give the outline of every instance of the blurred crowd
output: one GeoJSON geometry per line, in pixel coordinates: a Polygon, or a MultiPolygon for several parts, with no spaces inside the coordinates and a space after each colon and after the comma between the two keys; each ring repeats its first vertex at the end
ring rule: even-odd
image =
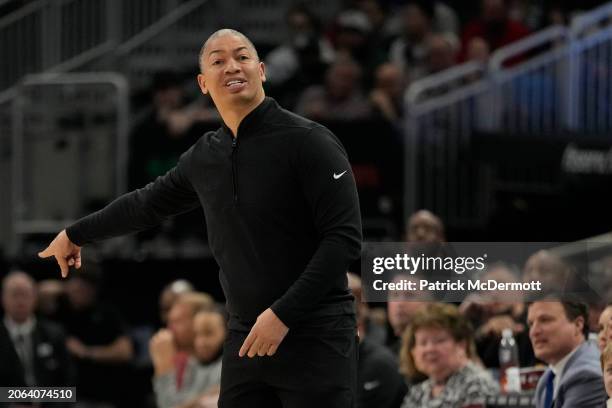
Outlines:
{"type": "MultiPolygon", "coordinates": [[[[558,401],[564,398],[568,401],[563,407],[603,407],[612,386],[612,353],[612,304],[588,304],[559,297],[532,301],[500,292],[473,292],[461,303],[440,303],[434,294],[424,290],[390,292],[386,304],[365,302],[359,274],[347,272],[347,281],[355,299],[359,337],[358,408],[463,407],[483,407],[487,398],[502,395],[504,371],[500,361],[499,349],[502,336],[511,336],[516,345],[518,364],[521,368],[523,392],[539,401],[537,407],[545,407],[546,385],[550,378],[551,395],[558,401]]],[[[143,331],[129,327],[111,299],[99,297],[101,270],[92,262],[65,281],[49,280],[36,281],[26,271],[14,270],[3,277],[1,294],[4,313],[0,331],[0,383],[5,386],[76,386],[81,407],[216,407],[219,390],[223,344],[227,331],[224,307],[187,280],[168,281],[158,296],[159,320],[143,331]]],[[[491,263],[482,278],[506,282],[533,279],[566,282],[566,263],[550,251],[542,250],[531,255],[522,267],[522,274],[509,265],[491,263]]],[[[406,242],[420,244],[445,243],[446,235],[443,221],[430,211],[420,210],[407,219],[404,237],[406,242]]],[[[415,279],[410,275],[398,274],[394,279],[415,279]]]]}
{"type": "MultiPolygon", "coordinates": [[[[572,16],[603,2],[541,1],[517,0],[482,0],[459,6],[450,1],[402,0],[353,0],[345,2],[341,10],[331,20],[323,21],[304,3],[296,3],[285,11],[286,35],[281,44],[273,47],[256,44],[266,65],[266,91],[283,106],[300,114],[320,121],[349,120],[371,116],[398,123],[403,115],[403,91],[412,83],[428,75],[442,71],[460,63],[473,60],[486,63],[492,52],[552,24],[567,24],[572,16]]],[[[187,103],[181,96],[181,87],[189,79],[194,86],[192,76],[175,81],[155,80],[152,88],[157,120],[166,124],[168,132],[176,137],[198,120],[213,120],[217,118],[209,100],[203,98],[187,103]]]]}

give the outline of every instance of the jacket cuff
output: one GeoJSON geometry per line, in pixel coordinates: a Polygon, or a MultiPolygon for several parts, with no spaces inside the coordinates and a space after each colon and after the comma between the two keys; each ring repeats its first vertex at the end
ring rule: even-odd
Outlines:
{"type": "Polygon", "coordinates": [[[270,308],[275,314],[287,327],[291,329],[293,324],[295,323],[296,318],[295,313],[291,313],[288,307],[284,306],[281,299],[278,299],[270,308]]]}
{"type": "Polygon", "coordinates": [[[65,230],[68,237],[70,241],[74,244],[78,246],[83,246],[86,240],[84,238],[78,231],[74,224],[65,230]]]}

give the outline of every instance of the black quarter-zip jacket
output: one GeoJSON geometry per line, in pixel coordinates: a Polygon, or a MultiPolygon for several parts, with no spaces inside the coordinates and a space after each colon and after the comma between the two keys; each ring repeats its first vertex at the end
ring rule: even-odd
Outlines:
{"type": "Polygon", "coordinates": [[[266,99],[242,120],[235,139],[225,125],[216,131],[207,133],[181,157],[176,167],[145,187],[123,195],[101,210],[81,219],[66,229],[71,241],[80,246],[95,241],[153,227],[168,217],[202,206],[205,215],[211,251],[220,267],[219,278],[226,297],[231,329],[248,330],[259,314],[269,307],[290,329],[315,318],[319,311],[352,311],[352,297],[347,287],[346,272],[351,262],[359,257],[361,246],[361,226],[359,205],[355,182],[345,150],[337,138],[326,127],[282,109],[271,97],[266,99]]]}

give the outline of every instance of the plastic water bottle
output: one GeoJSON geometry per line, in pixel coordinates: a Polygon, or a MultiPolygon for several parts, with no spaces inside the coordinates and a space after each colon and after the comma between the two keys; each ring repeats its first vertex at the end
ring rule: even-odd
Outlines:
{"type": "Polygon", "coordinates": [[[502,392],[507,393],[516,393],[521,391],[518,348],[511,329],[504,329],[502,333],[502,337],[499,348],[500,378],[500,384],[502,392]]]}

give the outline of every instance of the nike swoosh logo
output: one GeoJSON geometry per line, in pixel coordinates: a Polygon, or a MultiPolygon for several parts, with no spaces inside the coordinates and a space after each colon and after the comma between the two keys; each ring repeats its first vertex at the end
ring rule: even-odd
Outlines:
{"type": "Polygon", "coordinates": [[[369,382],[365,382],[363,385],[364,390],[369,391],[376,388],[380,385],[380,381],[373,381],[369,382]]]}
{"type": "Polygon", "coordinates": [[[334,179],[336,180],[342,177],[347,171],[346,170],[343,172],[338,174],[334,173],[333,176],[334,179]]]}

